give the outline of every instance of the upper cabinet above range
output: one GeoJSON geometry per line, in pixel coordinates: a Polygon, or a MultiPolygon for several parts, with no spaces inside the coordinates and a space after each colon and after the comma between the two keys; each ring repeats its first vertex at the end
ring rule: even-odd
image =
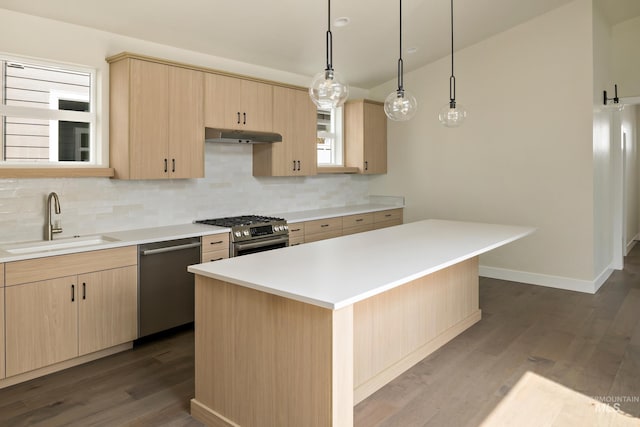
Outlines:
{"type": "Polygon", "coordinates": [[[204,104],[205,126],[211,128],[234,129],[273,132],[273,89],[272,85],[260,82],[211,73],[205,73],[204,88],[204,104]]]}

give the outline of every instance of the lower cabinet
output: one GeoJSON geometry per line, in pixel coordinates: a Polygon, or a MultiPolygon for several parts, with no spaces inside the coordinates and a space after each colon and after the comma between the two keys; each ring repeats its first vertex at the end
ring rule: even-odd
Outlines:
{"type": "Polygon", "coordinates": [[[7,376],[15,375],[60,362],[134,340],[137,333],[137,266],[130,266],[115,269],[6,287],[6,324],[7,328],[6,369],[7,376]]]}
{"type": "Polygon", "coordinates": [[[4,288],[4,264],[0,263],[0,379],[3,379],[5,376],[5,343],[4,330],[5,332],[4,321],[5,318],[4,313],[4,299],[5,295],[4,288]]]}
{"type": "Polygon", "coordinates": [[[403,223],[403,208],[397,208],[369,213],[349,215],[345,216],[328,218],[303,222],[289,223],[289,245],[291,246],[347,235],[398,225],[403,223]]]}
{"type": "Polygon", "coordinates": [[[7,378],[76,358],[130,342],[137,338],[137,251],[134,247],[127,247],[6,263],[4,296],[5,320],[5,362],[7,378]]]}
{"type": "Polygon", "coordinates": [[[207,235],[202,237],[201,254],[201,262],[205,262],[220,261],[218,260],[229,258],[230,254],[229,239],[229,233],[220,233],[222,234],[207,235]]]}
{"type": "Polygon", "coordinates": [[[79,289],[78,302],[78,355],[83,355],[134,340],[137,336],[137,266],[119,268],[86,274],[78,276],[79,289]]]}

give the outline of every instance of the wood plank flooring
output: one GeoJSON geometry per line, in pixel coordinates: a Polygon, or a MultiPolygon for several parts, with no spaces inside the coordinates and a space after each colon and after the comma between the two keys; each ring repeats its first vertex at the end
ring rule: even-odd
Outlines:
{"type": "MultiPolygon", "coordinates": [[[[483,278],[480,282],[480,306],[483,311],[483,320],[355,407],[355,427],[382,426],[478,426],[526,372],[530,371],[588,396],[631,398],[632,402],[621,402],[621,409],[636,417],[640,416],[640,277],[640,244],[625,258],[625,269],[614,273],[596,295],[591,295],[483,278]]],[[[202,426],[189,416],[189,401],[193,396],[193,329],[185,328],[152,340],[140,341],[132,350],[8,388],[0,390],[0,426],[202,426]]]]}

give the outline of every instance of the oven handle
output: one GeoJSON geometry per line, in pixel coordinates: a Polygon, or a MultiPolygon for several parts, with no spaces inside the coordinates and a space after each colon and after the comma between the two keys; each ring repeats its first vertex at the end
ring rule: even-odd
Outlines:
{"type": "Polygon", "coordinates": [[[288,235],[286,236],[280,237],[277,239],[266,239],[256,242],[249,242],[245,243],[241,242],[238,243],[234,243],[235,250],[252,249],[261,247],[274,245],[282,243],[288,243],[289,239],[288,235]]]}
{"type": "Polygon", "coordinates": [[[202,246],[200,242],[195,242],[197,243],[192,243],[174,246],[171,246],[162,248],[145,250],[141,252],[141,255],[145,256],[149,255],[153,255],[163,253],[170,252],[198,247],[202,246]]]}

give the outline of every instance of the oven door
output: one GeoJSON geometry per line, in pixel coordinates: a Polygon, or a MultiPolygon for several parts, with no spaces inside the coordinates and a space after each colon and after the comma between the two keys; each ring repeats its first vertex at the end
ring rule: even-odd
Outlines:
{"type": "Polygon", "coordinates": [[[232,244],[232,255],[233,257],[280,248],[287,247],[289,244],[289,238],[287,234],[286,236],[271,237],[244,242],[236,242],[232,244]]]}

